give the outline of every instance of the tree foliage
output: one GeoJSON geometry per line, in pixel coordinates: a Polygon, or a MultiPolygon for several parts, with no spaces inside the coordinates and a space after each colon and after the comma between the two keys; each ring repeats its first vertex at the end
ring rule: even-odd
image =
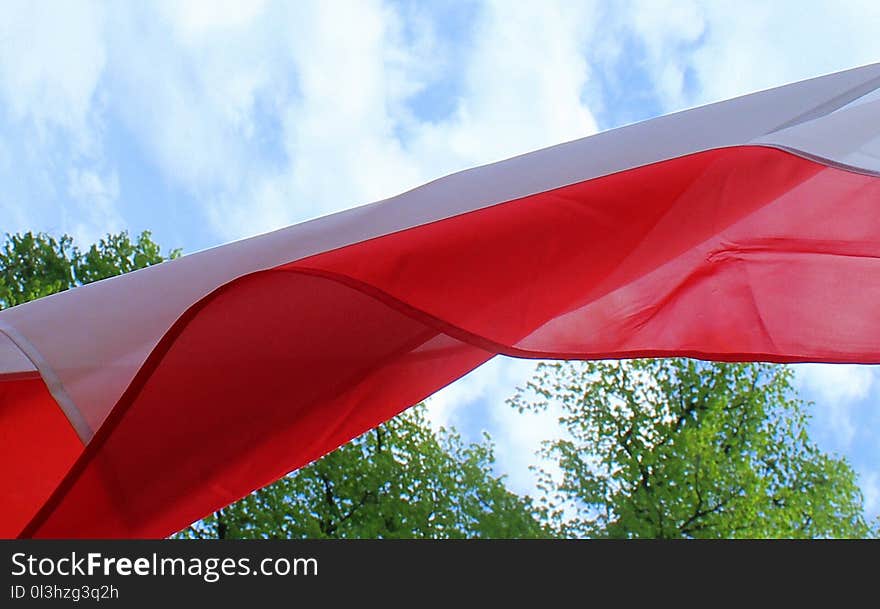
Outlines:
{"type": "Polygon", "coordinates": [[[9,307],[71,288],[156,264],[180,256],[180,250],[173,250],[165,256],[161,255],[160,247],[152,240],[150,231],[144,231],[133,241],[126,231],[115,234],[110,234],[83,252],[77,247],[70,236],[65,235],[59,238],[43,233],[28,233],[8,235],[0,253],[0,309],[9,307]]]}
{"type": "Polygon", "coordinates": [[[560,423],[566,435],[545,444],[543,455],[556,463],[561,473],[541,472],[544,505],[565,535],[595,537],[751,537],[863,537],[871,532],[863,517],[862,498],[854,472],[845,460],[824,453],[809,439],[807,405],[794,394],[791,367],[767,364],[706,363],[682,358],[628,361],[542,364],[526,388],[518,391],[511,403],[522,410],[561,409],[560,423]]]}

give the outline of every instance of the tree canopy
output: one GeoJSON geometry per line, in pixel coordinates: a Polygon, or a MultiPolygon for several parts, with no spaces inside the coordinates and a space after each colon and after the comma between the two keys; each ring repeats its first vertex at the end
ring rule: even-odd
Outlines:
{"type": "Polygon", "coordinates": [[[150,231],[144,231],[134,240],[124,231],[117,234],[110,234],[84,251],[78,248],[70,236],[64,235],[57,239],[49,234],[31,232],[9,235],[0,251],[0,309],[9,307],[75,287],[156,264],[180,256],[180,250],[173,250],[163,257],[158,245],[152,240],[150,231]]]}
{"type": "Polygon", "coordinates": [[[541,365],[533,379],[511,401],[520,410],[543,410],[553,403],[561,412],[560,421],[564,436],[545,443],[543,456],[557,463],[560,474],[542,471],[543,505],[564,535],[580,537],[711,537],[720,538],[743,537],[863,537],[872,533],[864,518],[862,496],[853,470],[844,459],[823,453],[808,437],[808,405],[796,396],[791,367],[759,363],[714,363],[683,359],[656,359],[615,362],[563,362],[541,365]]]}

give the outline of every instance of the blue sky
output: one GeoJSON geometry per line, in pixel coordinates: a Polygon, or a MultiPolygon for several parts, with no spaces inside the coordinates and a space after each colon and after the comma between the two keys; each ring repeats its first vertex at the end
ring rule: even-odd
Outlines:
{"type": "MultiPolygon", "coordinates": [[[[69,233],[86,243],[109,231],[150,229],[161,244],[190,252],[395,194],[441,175],[668,112],[812,76],[880,60],[880,2],[693,2],[688,0],[499,2],[232,2],[208,2],[103,3],[5,2],[0,38],[0,232],[35,230],[69,233]]],[[[527,469],[538,442],[556,432],[552,415],[519,416],[503,400],[527,378],[534,363],[497,359],[430,400],[434,423],[457,425],[468,438],[487,428],[498,442],[498,468],[518,491],[530,491],[534,481],[527,469]]],[[[873,366],[799,366],[797,379],[805,397],[816,401],[814,436],[823,448],[847,456],[858,470],[870,513],[880,513],[880,376],[873,366]]]]}

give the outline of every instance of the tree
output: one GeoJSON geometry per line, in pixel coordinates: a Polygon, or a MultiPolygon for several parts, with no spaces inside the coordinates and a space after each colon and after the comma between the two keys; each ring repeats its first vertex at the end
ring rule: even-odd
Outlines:
{"type": "Polygon", "coordinates": [[[160,247],[152,240],[150,231],[144,231],[133,242],[126,231],[113,235],[109,235],[83,252],[75,246],[72,237],[65,235],[58,239],[44,233],[28,233],[9,235],[0,252],[0,309],[9,307],[51,294],[127,272],[153,265],[180,256],[180,250],[172,250],[165,256],[161,255],[160,247]]]}
{"type": "Polygon", "coordinates": [[[547,537],[552,532],[538,522],[530,499],[517,496],[505,488],[503,480],[492,474],[493,455],[491,442],[465,444],[454,431],[434,432],[426,421],[424,405],[419,405],[354,440],[312,464],[247,497],[183,531],[181,536],[192,538],[218,537],[237,538],[521,538],[547,537]]]}
{"type": "MultiPolygon", "coordinates": [[[[426,422],[423,405],[410,410],[312,464],[226,508],[182,532],[181,537],[529,537],[550,535],[550,530],[539,523],[530,500],[511,493],[491,471],[494,460],[492,445],[488,437],[481,443],[465,444],[453,430],[434,432],[426,422]]],[[[0,309],[33,299],[157,263],[181,255],[176,249],[164,256],[147,231],[132,241],[126,232],[108,236],[82,253],[66,235],[58,239],[42,233],[9,234],[0,252],[0,309]]]]}
{"type": "Polygon", "coordinates": [[[543,410],[552,404],[561,410],[560,422],[565,436],[546,443],[542,455],[556,462],[561,473],[541,472],[542,504],[564,534],[573,536],[674,538],[679,537],[863,537],[872,533],[863,516],[863,503],[854,472],[844,459],[822,453],[808,437],[806,404],[796,396],[791,367],[767,364],[708,363],[680,358],[619,362],[552,363],[540,365],[533,379],[510,400],[519,410],[543,410]]]}

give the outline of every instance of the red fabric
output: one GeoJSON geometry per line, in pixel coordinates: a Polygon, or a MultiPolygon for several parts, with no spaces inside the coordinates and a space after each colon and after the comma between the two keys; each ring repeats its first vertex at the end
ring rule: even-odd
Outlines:
{"type": "Polygon", "coordinates": [[[0,538],[15,537],[54,490],[84,448],[72,427],[48,391],[42,380],[38,377],[21,375],[15,381],[10,377],[0,377],[0,462],[2,466],[2,485],[0,489],[0,538]]]}
{"type": "Polygon", "coordinates": [[[880,362],[880,319],[874,309],[880,295],[880,182],[877,178],[830,168],[773,148],[740,147],[710,151],[607,176],[348,247],[290,264],[348,276],[460,329],[485,348],[514,355],[572,358],[685,355],[724,360],[880,362]]]}
{"type": "Polygon", "coordinates": [[[191,309],[166,336],[69,475],[22,534],[26,536],[164,536],[321,455],[415,403],[497,353],[536,357],[586,358],[683,355],[729,360],[880,362],[880,320],[873,308],[880,299],[880,180],[828,167],[775,149],[742,146],[701,153],[565,187],[325,253],[230,283],[191,309]]]}

